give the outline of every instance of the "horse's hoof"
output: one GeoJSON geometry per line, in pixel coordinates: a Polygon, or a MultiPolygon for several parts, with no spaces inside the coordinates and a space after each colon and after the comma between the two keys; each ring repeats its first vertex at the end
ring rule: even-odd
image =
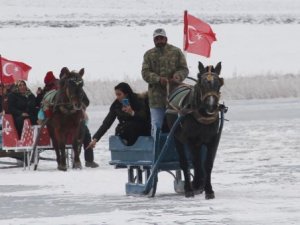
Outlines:
{"type": "Polygon", "coordinates": [[[186,191],[185,194],[186,199],[187,198],[194,197],[194,192],[192,191],[186,191]]]}
{"type": "Polygon", "coordinates": [[[194,192],[192,186],[192,185],[189,181],[188,183],[184,185],[185,195],[185,197],[189,198],[190,197],[194,197],[194,192]]]}
{"type": "Polygon", "coordinates": [[[60,165],[56,168],[59,170],[63,171],[67,171],[67,167],[62,165],[60,165]]]}
{"type": "Polygon", "coordinates": [[[195,195],[202,194],[204,190],[204,189],[203,185],[195,185],[194,181],[192,185],[193,189],[195,195]]]}
{"type": "Polygon", "coordinates": [[[196,189],[192,189],[194,190],[194,194],[197,195],[202,194],[204,190],[204,188],[200,188],[202,187],[196,189]]]}
{"type": "Polygon", "coordinates": [[[206,193],[205,195],[205,199],[209,200],[210,199],[214,199],[215,197],[215,196],[214,192],[210,193],[206,193]]]}
{"type": "Polygon", "coordinates": [[[85,167],[95,168],[99,167],[99,164],[93,161],[94,162],[85,162],[85,167]]]}
{"type": "Polygon", "coordinates": [[[73,166],[73,169],[82,169],[82,167],[81,162],[75,162],[73,166]]]}

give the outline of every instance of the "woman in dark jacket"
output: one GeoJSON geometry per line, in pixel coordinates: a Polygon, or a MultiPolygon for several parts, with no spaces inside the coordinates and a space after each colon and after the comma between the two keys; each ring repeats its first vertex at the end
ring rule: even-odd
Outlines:
{"type": "Polygon", "coordinates": [[[115,87],[116,100],[112,104],[108,114],[104,120],[98,131],[94,134],[92,142],[91,141],[90,146],[94,147],[95,145],[111,126],[116,118],[120,121],[116,128],[115,134],[121,137],[126,145],[133,145],[139,136],[146,136],[150,135],[151,125],[150,118],[150,114],[149,107],[145,103],[144,99],[140,98],[137,94],[133,92],[130,86],[126,83],[122,82],[115,87]],[[128,98],[128,104],[126,103],[128,98]]]}
{"type": "Polygon", "coordinates": [[[29,118],[32,124],[36,124],[37,120],[37,116],[36,101],[35,97],[32,93],[27,87],[25,81],[18,81],[16,85],[15,90],[8,94],[8,107],[9,113],[13,116],[16,127],[19,137],[21,137],[21,135],[23,127],[23,123],[26,118],[29,118]]]}

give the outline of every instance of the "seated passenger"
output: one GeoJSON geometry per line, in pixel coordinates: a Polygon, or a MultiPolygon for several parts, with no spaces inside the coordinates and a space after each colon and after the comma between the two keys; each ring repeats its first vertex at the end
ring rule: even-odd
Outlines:
{"type": "Polygon", "coordinates": [[[27,87],[25,81],[18,81],[16,84],[15,88],[12,92],[8,94],[8,110],[10,114],[12,114],[19,137],[21,137],[22,130],[23,126],[23,123],[26,118],[29,118],[32,124],[36,124],[37,118],[36,101],[35,97],[32,93],[27,87]]]}
{"type": "Polygon", "coordinates": [[[8,94],[11,87],[11,85],[1,86],[0,84],[0,106],[1,116],[3,112],[8,112],[8,94]]]}
{"type": "Polygon", "coordinates": [[[94,147],[95,145],[111,126],[117,117],[119,123],[116,128],[115,134],[121,137],[126,145],[133,145],[139,136],[149,136],[151,128],[149,107],[145,103],[144,99],[140,98],[137,94],[133,92],[130,86],[126,83],[122,82],[115,87],[115,91],[116,99],[110,107],[109,113],[104,120],[102,124],[98,130],[94,135],[92,140],[89,146],[94,147]]]}
{"type": "Polygon", "coordinates": [[[51,117],[51,104],[53,104],[53,102],[52,102],[59,84],[58,85],[59,80],[55,77],[52,71],[48,71],[45,76],[44,79],[44,83],[45,85],[41,92],[38,93],[36,99],[36,104],[39,109],[38,116],[38,123],[41,123],[47,116],[47,118],[51,117]]]}

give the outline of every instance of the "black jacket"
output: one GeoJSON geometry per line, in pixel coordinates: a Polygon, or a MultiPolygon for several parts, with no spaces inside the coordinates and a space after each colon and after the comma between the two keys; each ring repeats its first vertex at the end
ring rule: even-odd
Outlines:
{"type": "MultiPolygon", "coordinates": [[[[117,100],[114,101],[110,107],[109,113],[108,114],[105,118],[102,124],[95,134],[94,133],[93,139],[99,140],[106,132],[111,126],[117,117],[119,121],[119,126],[120,124],[133,123],[138,124],[139,127],[143,127],[143,130],[140,135],[144,135],[148,133],[149,133],[151,127],[149,106],[145,103],[144,99],[139,98],[135,93],[129,100],[131,108],[132,108],[134,112],[134,116],[132,116],[127,113],[122,111],[122,103],[117,100]]],[[[134,129],[134,127],[131,128],[134,129]]]]}
{"type": "MultiPolygon", "coordinates": [[[[30,116],[31,120],[35,120],[33,119],[36,118],[37,112],[36,105],[36,101],[35,96],[31,93],[29,93],[25,95],[21,95],[20,93],[12,92],[8,94],[8,109],[10,114],[15,118],[22,116],[22,113],[28,113],[30,116]]],[[[37,121],[31,121],[35,123],[37,121]]]]}

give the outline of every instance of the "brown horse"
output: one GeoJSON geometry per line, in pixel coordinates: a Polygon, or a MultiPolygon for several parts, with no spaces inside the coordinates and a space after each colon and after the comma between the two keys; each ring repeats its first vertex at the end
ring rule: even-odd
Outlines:
{"type": "Polygon", "coordinates": [[[217,63],[216,67],[210,66],[204,67],[200,61],[198,68],[199,68],[198,79],[194,86],[187,86],[185,85],[177,87],[171,94],[169,98],[169,106],[166,115],[167,122],[169,127],[172,127],[177,117],[178,112],[185,115],[180,124],[175,131],[174,136],[175,143],[179,158],[180,166],[183,171],[185,182],[185,196],[190,197],[194,196],[194,191],[201,192],[204,188],[207,200],[215,197],[211,182],[211,174],[220,136],[219,129],[219,113],[220,107],[219,103],[220,93],[220,89],[223,84],[223,78],[219,77],[221,69],[221,63],[217,63]],[[184,149],[184,145],[187,145],[191,153],[194,170],[194,179],[191,185],[188,161],[184,149]]]}
{"type": "Polygon", "coordinates": [[[71,73],[65,66],[61,71],[61,77],[58,91],[54,99],[53,113],[47,124],[48,129],[57,157],[58,169],[63,171],[67,171],[66,160],[66,154],[65,147],[68,140],[72,139],[72,145],[74,153],[74,159],[73,168],[82,168],[79,156],[80,156],[81,147],[84,135],[84,110],[85,106],[83,102],[83,99],[85,95],[83,89],[83,81],[82,77],[84,73],[84,69],[82,69],[78,72],[72,71],[71,73]]]}

